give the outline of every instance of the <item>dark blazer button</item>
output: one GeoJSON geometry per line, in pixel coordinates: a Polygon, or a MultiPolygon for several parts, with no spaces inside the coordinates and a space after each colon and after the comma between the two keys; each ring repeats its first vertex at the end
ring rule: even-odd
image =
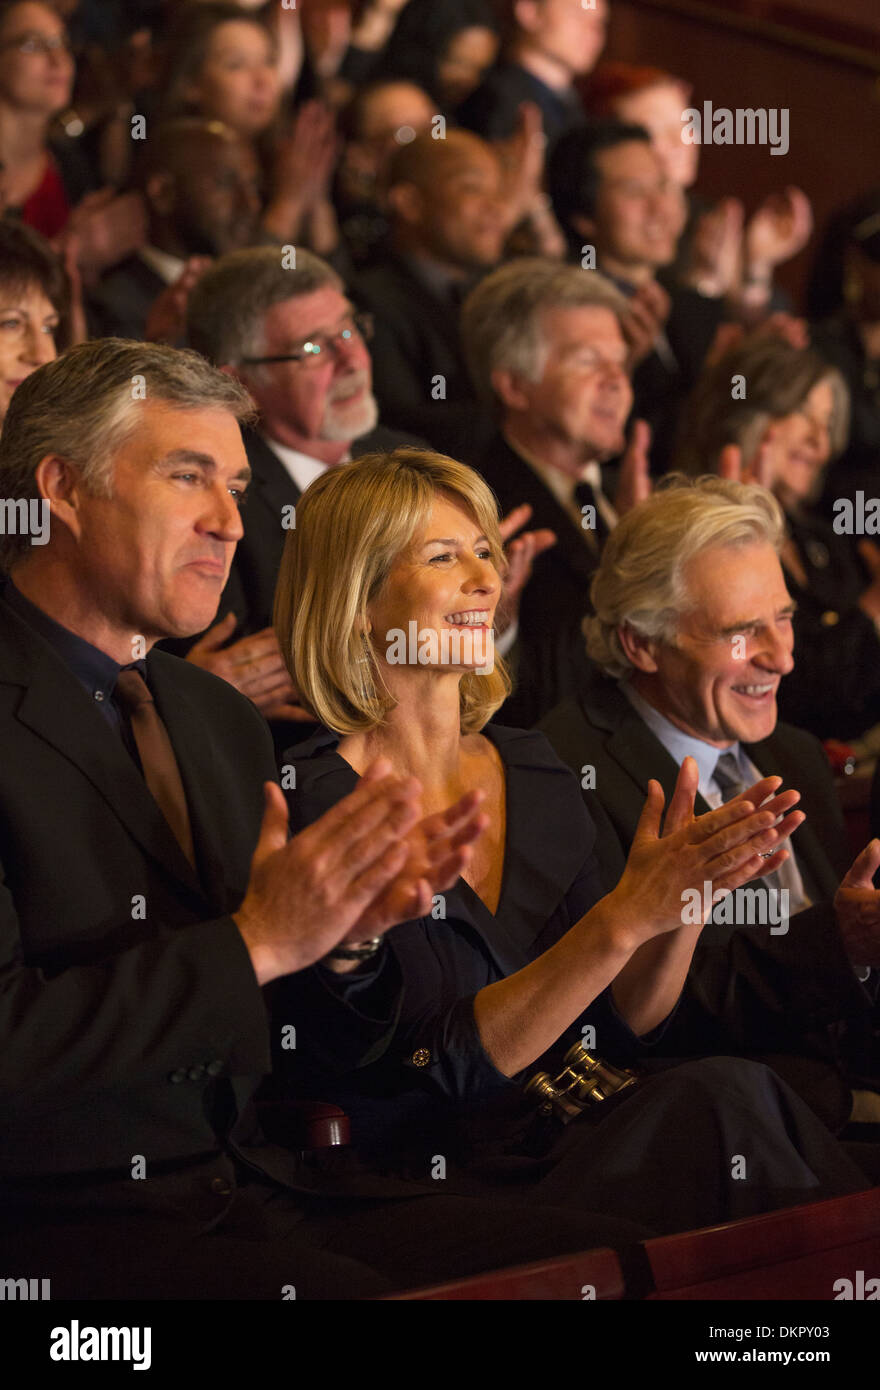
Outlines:
{"type": "Polygon", "coordinates": [[[188,1079],[192,1081],[199,1081],[204,1077],[206,1069],[203,1065],[197,1064],[188,1069],[187,1073],[188,1079]]]}
{"type": "Polygon", "coordinates": [[[219,1076],[224,1070],[224,1064],[222,1060],[215,1059],[208,1063],[205,1068],[206,1074],[211,1077],[219,1076]]]}
{"type": "Polygon", "coordinates": [[[179,1084],[185,1081],[187,1074],[185,1070],[181,1069],[176,1069],[168,1075],[168,1081],[172,1084],[179,1084]]]}
{"type": "Polygon", "coordinates": [[[221,1176],[216,1176],[210,1180],[210,1190],[217,1195],[227,1196],[231,1194],[232,1190],[232,1186],[228,1180],[221,1176]]]}
{"type": "Polygon", "coordinates": [[[429,1050],[425,1048],[419,1048],[414,1051],[411,1059],[412,1063],[419,1068],[427,1066],[431,1060],[431,1055],[429,1050]]]}

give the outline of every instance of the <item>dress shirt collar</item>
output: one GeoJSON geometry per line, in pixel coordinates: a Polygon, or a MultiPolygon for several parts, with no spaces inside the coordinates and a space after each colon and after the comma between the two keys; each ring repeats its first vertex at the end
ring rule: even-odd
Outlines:
{"type": "Polygon", "coordinates": [[[176,282],[182,274],[186,264],[185,260],[175,255],[163,251],[156,247],[149,245],[141,248],[138,254],[141,260],[163,280],[166,285],[170,285],[176,282]]]}
{"type": "Polygon", "coordinates": [[[578,483],[586,482],[592,485],[599,506],[612,528],[616,523],[617,517],[611,504],[603,492],[601,466],[597,461],[592,460],[584,464],[577,475],[569,474],[547,465],[524,450],[519,443],[515,443],[502,431],[506,443],[538,476],[548,489],[567,511],[579,513],[575,497],[575,489],[578,483]]]}
{"type": "MultiPolygon", "coordinates": [[[[331,465],[281,443],[267,435],[261,435],[264,442],[277,457],[295,484],[303,491],[317,478],[323,475],[331,465]]],[[[340,463],[351,461],[350,451],[347,451],[340,463]]]]}
{"type": "MultiPolygon", "coordinates": [[[[48,643],[96,703],[106,708],[112,698],[118,676],[122,667],[108,655],[57,622],[30,601],[8,580],[2,595],[9,607],[48,643]]],[[[142,660],[129,664],[146,679],[146,663],[142,660]]]]}
{"type": "Polygon", "coordinates": [[[720,790],[714,781],[714,774],[719,758],[725,753],[730,753],[735,757],[745,785],[750,785],[755,779],[751,772],[751,766],[746,759],[738,742],[725,749],[719,748],[695,736],[687,734],[676,726],[633,689],[629,681],[622,681],[619,687],[632,706],[680,767],[686,755],[693,757],[697,764],[699,772],[698,790],[704,799],[720,795],[720,790]]]}

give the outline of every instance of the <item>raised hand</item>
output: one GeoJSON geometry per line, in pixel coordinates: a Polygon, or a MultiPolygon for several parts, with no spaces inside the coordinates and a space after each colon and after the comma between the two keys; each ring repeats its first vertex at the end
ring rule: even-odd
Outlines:
{"type": "Polygon", "coordinates": [[[774,454],[775,438],[773,426],[769,426],[759,445],[756,455],[749,464],[743,465],[741,447],[734,444],[726,445],[719,454],[718,471],[719,476],[728,480],[746,483],[756,483],[770,490],[775,476],[774,454]]]}
{"type": "Polygon", "coordinates": [[[238,623],[234,613],[229,613],[203,636],[190,650],[186,659],[225,680],[250,699],[266,718],[287,719],[296,722],[311,722],[314,717],[301,707],[298,695],[286,667],[273,629],[269,628],[229,645],[225,645],[238,623]]]}
{"type": "Polygon", "coordinates": [[[663,932],[677,930],[683,923],[683,905],[689,892],[697,888],[702,903],[704,883],[709,882],[713,893],[732,891],[753,879],[771,872],[788,858],[788,850],[777,848],[805,818],[802,813],[790,810],[800,798],[795,790],[775,794],[782,779],[767,777],[724,806],[696,817],[693,811],[699,775],[693,758],[684,759],[661,836],[664,796],[661,785],[652,779],[621,880],[606,900],[628,925],[633,948],[663,932]],[[757,810],[755,805],[769,796],[769,800],[757,810]]]}
{"type": "Polygon", "coordinates": [[[643,420],[637,419],[633,423],[629,441],[622,458],[614,504],[616,512],[621,516],[651,495],[652,488],[649,453],[652,435],[650,426],[643,420]]]}
{"type": "Polygon", "coordinates": [[[380,893],[361,916],[350,934],[352,940],[374,937],[399,922],[425,916],[431,911],[434,895],[452,887],[468,865],[472,852],[471,847],[488,826],[490,817],[478,810],[486,794],[478,790],[465,795],[455,804],[418,822],[406,835],[407,855],[401,871],[384,892],[380,893]]]}
{"type": "MultiPolygon", "coordinates": [[[[376,898],[385,892],[403,869],[409,853],[406,836],[419,819],[421,787],[417,780],[392,777],[389,760],[380,759],[369,767],[354,791],[294,838],[288,840],[288,814],[284,795],[276,783],[264,783],[265,806],[259,839],[254,854],[245,898],[233,918],[248,950],[259,984],[312,965],[348,936],[376,898]]],[[[378,935],[378,925],[371,922],[369,935],[378,935]]]]}
{"type": "Polygon", "coordinates": [[[744,245],[747,275],[758,276],[769,272],[795,255],[806,245],[812,231],[813,221],[811,204],[806,194],[796,187],[790,185],[783,192],[770,195],[750,218],[745,228],[744,245]]]}
{"type": "Polygon", "coordinates": [[[547,528],[526,532],[519,536],[515,536],[531,517],[532,509],[527,503],[515,508],[500,521],[499,528],[504,543],[508,569],[502,581],[502,590],[495,616],[495,626],[499,635],[508,629],[517,618],[521,594],[531,575],[533,563],[537,556],[554,545],[557,539],[555,533],[547,528]]]}
{"type": "Polygon", "coordinates": [[[873,887],[873,879],[880,866],[880,839],[874,838],[860,853],[842,880],[834,900],[835,917],[849,959],[855,965],[880,967],[880,890],[873,887]]]}
{"type": "Polygon", "coordinates": [[[627,368],[630,373],[653,351],[655,343],[669,316],[671,308],[671,296],[655,281],[650,281],[640,287],[627,301],[626,309],[620,316],[621,330],[628,346],[627,368]]]}

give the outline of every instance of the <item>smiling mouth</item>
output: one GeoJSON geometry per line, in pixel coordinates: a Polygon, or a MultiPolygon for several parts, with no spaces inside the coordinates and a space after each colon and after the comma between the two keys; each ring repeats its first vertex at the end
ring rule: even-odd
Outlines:
{"type": "Polygon", "coordinates": [[[731,688],[735,693],[746,698],[754,700],[765,700],[776,693],[777,684],[775,681],[768,684],[756,684],[733,686],[731,688]]]}
{"type": "Polygon", "coordinates": [[[488,627],[490,620],[489,610],[473,610],[445,615],[444,621],[454,626],[479,627],[488,627]]]}

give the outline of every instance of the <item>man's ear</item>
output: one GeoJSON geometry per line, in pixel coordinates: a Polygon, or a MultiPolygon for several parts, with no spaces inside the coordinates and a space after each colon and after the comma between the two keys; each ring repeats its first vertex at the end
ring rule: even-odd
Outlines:
{"type": "Polygon", "coordinates": [[[623,624],[618,627],[617,632],[618,639],[625,654],[634,668],[645,674],[655,674],[658,670],[656,656],[657,644],[655,639],[644,637],[627,624],[623,624]]]}
{"type": "Polygon", "coordinates": [[[490,377],[493,388],[497,396],[504,406],[513,410],[528,410],[529,402],[527,396],[522,387],[522,379],[519,374],[508,369],[497,369],[492,372],[490,377]]]}
{"type": "Polygon", "coordinates": [[[37,466],[34,476],[39,495],[50,503],[52,519],[63,523],[74,538],[78,539],[81,531],[80,520],[80,504],[83,492],[81,475],[71,462],[62,456],[52,454],[44,457],[37,466]]]}
{"type": "Polygon", "coordinates": [[[399,183],[388,189],[387,196],[388,207],[394,216],[408,226],[416,226],[421,223],[424,212],[424,199],[421,191],[415,183],[399,183]]]}

